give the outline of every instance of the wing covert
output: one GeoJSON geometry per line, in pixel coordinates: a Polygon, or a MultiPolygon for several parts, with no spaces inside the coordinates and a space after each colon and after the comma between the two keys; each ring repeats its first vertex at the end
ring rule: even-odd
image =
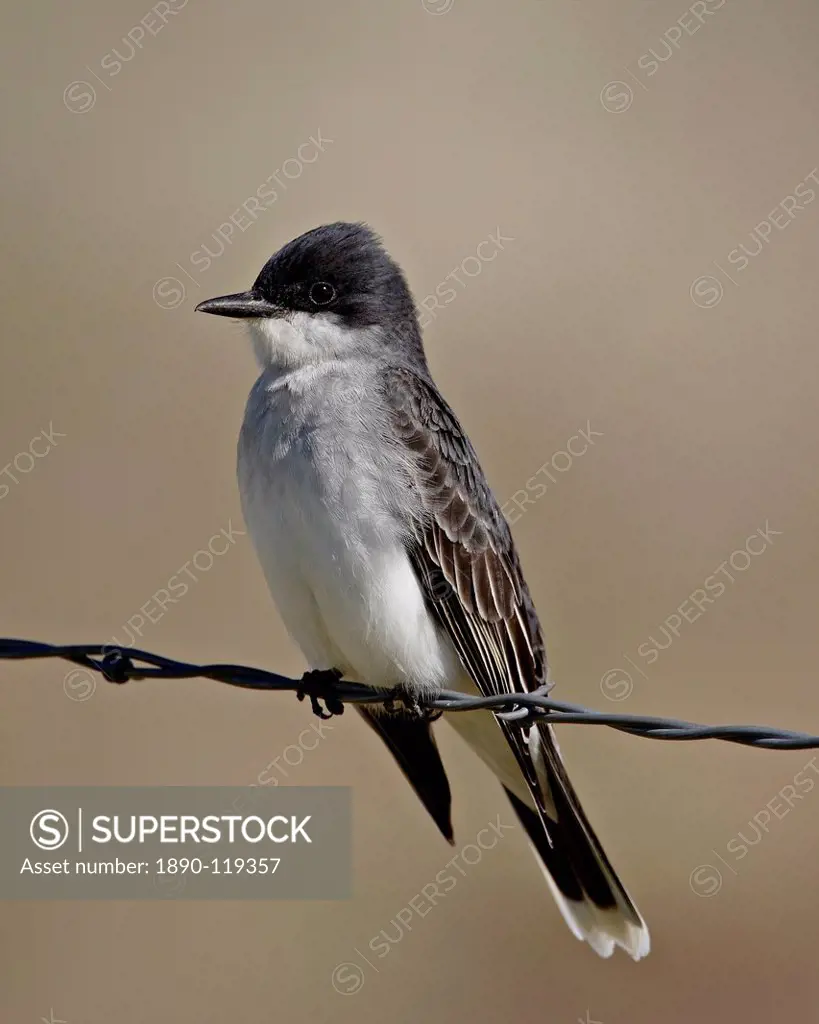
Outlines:
{"type": "Polygon", "coordinates": [[[482,693],[488,694],[535,689],[545,681],[546,668],[544,646],[537,617],[525,583],[509,528],[483,475],[476,454],[455,416],[430,381],[408,369],[392,368],[385,385],[397,438],[411,451],[412,483],[421,499],[422,515],[412,525],[413,538],[409,553],[434,614],[452,640],[465,667],[482,693]]]}

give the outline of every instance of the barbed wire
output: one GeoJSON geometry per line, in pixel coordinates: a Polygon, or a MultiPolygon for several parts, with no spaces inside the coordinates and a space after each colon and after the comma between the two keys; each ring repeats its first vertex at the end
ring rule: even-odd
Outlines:
{"type": "MultiPolygon", "coordinates": [[[[0,660],[62,659],[100,673],[110,682],[122,684],[131,680],[207,678],[230,685],[248,689],[296,692],[299,698],[310,697],[314,712],[322,717],[342,713],[344,703],[406,703],[405,695],[395,690],[381,690],[345,680],[318,680],[316,672],[298,680],[261,669],[233,664],[191,664],[134,648],[123,649],[109,644],[73,645],[54,645],[40,642],[0,638],[0,660]],[[324,700],[329,713],[322,710],[319,700],[324,700]]],[[[634,735],[659,740],[682,741],[713,739],[761,748],[794,750],[819,748],[819,736],[762,726],[742,725],[706,726],[681,720],[638,715],[605,713],[549,698],[550,685],[528,693],[514,693],[485,697],[470,696],[456,691],[444,690],[413,705],[419,711],[450,713],[482,709],[494,712],[498,718],[519,724],[547,718],[552,725],[571,724],[601,725],[634,735]]]]}

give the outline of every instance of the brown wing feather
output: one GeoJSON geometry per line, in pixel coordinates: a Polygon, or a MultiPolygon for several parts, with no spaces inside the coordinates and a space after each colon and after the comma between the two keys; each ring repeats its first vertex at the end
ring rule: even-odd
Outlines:
{"type": "MultiPolygon", "coordinates": [[[[411,371],[397,367],[386,380],[386,393],[394,411],[394,425],[400,439],[415,456],[413,487],[423,502],[423,515],[414,525],[409,554],[428,599],[430,609],[451,639],[468,674],[483,695],[530,691],[545,683],[547,668],[541,631],[507,523],[481,471],[476,454],[453,412],[430,382],[411,371]]],[[[515,755],[541,814],[549,813],[523,732],[500,722],[500,726],[515,755]]]]}
{"type": "Polygon", "coordinates": [[[476,455],[455,416],[428,380],[405,368],[392,369],[387,390],[394,412],[394,424],[401,441],[414,453],[414,485],[423,502],[424,519],[414,524],[414,541],[410,554],[438,619],[452,637],[466,667],[479,689],[486,694],[534,689],[545,682],[546,662],[541,632],[507,524],[480,471],[476,455]]]}
{"type": "MultiPolygon", "coordinates": [[[[533,690],[546,682],[547,669],[542,634],[507,524],[483,476],[475,454],[458,421],[429,379],[402,367],[389,372],[385,392],[395,412],[394,425],[399,437],[413,454],[412,485],[421,498],[424,512],[414,524],[408,552],[427,596],[429,607],[452,641],[467,672],[484,695],[533,690]]],[[[615,941],[637,958],[648,950],[648,933],[639,914],[613,870],[571,786],[547,722],[525,729],[500,721],[500,726],[525,778],[537,812],[510,792],[510,798],[546,869],[573,909],[562,909],[576,934],[584,934],[599,952],[615,941]],[[582,908],[588,902],[601,912],[617,909],[621,923],[589,916],[582,908]],[[534,738],[542,763],[536,767],[529,741],[534,738]]]]}

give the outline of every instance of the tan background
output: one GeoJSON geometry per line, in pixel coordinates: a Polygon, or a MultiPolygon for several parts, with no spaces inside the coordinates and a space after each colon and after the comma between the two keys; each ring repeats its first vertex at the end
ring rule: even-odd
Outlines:
{"type": "MultiPolygon", "coordinates": [[[[726,257],[819,163],[815,126],[819,75],[816,0],[728,0],[649,77],[644,56],[678,20],[697,27],[681,2],[433,0],[314,0],[307,2],[192,0],[112,78],[100,63],[146,13],[147,2],[46,2],[10,8],[4,34],[4,370],[0,384],[0,464],[12,461],[49,422],[66,437],[0,500],[1,633],[61,642],[106,642],[222,526],[240,521],[233,466],[235,439],[255,367],[239,327],[192,314],[196,300],[246,287],[267,255],[293,236],[329,219],[366,219],[383,234],[421,299],[498,227],[515,241],[443,310],[425,334],[432,368],[475,442],[496,492],[505,501],[587,421],[603,435],[514,526],[546,631],[560,696],[598,707],[709,720],[760,722],[818,731],[816,407],[819,201],[797,212],[738,276],[726,257]],[[626,663],[666,618],[766,520],[780,534],[642,677],[626,663]],[[177,268],[317,130],[334,141],[205,272],[189,281],[177,268]],[[179,308],[163,309],[151,299],[155,281],[174,274],[187,285],[179,308]],[[705,309],[690,300],[692,281],[710,273],[724,283],[723,300],[705,309]],[[635,690],[617,705],[600,692],[602,675],[629,668],[635,690]]],[[[355,899],[346,903],[7,904],[2,913],[2,1020],[26,1023],[53,1016],[70,1024],[295,1020],[645,1022],[810,1020],[815,1012],[819,786],[780,818],[740,862],[725,848],[814,755],[748,750],[717,743],[670,745],[566,725],[561,740],[588,811],[651,926],[654,950],[647,961],[600,960],[566,932],[519,832],[509,835],[379,962],[352,996],[331,987],[332,969],[361,950],[453,856],[373,737],[348,714],[290,776],[295,785],[342,783],[355,787],[355,899]],[[690,874],[705,863],[721,869],[723,886],[708,898],[691,891],[690,874]]],[[[6,664],[0,694],[0,783],[243,784],[251,782],[311,721],[295,699],[240,692],[202,681],[85,690],[62,663],[6,664]]],[[[303,665],[273,611],[247,537],[242,539],[142,636],[145,647],[191,660],[233,660],[298,673],[303,665]]],[[[507,809],[493,781],[446,726],[438,730],[453,787],[459,845],[507,809]]]]}

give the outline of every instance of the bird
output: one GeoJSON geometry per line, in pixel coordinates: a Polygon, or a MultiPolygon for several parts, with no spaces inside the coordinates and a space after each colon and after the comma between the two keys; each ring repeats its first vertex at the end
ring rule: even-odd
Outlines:
{"type": "MultiPolygon", "coordinates": [[[[336,222],[312,229],[284,245],[263,266],[250,290],[200,301],[195,310],[246,322],[260,373],[249,394],[238,442],[237,471],[242,511],[272,597],[285,627],[309,665],[303,680],[331,694],[333,681],[344,678],[380,688],[394,688],[407,699],[394,705],[355,705],[370,727],[380,736],[445,838],[453,844],[450,787],[424,702],[445,688],[482,696],[531,691],[550,684],[543,634],[511,532],[462,425],[433,380],[426,357],[417,309],[404,273],[375,232],[365,223],[336,222]]],[[[498,720],[490,711],[478,710],[446,716],[502,784],[570,931],[606,958],[618,947],[639,961],[651,948],[647,926],[611,865],[588,820],[568,776],[551,726],[541,719],[522,723],[498,720]]]]}

